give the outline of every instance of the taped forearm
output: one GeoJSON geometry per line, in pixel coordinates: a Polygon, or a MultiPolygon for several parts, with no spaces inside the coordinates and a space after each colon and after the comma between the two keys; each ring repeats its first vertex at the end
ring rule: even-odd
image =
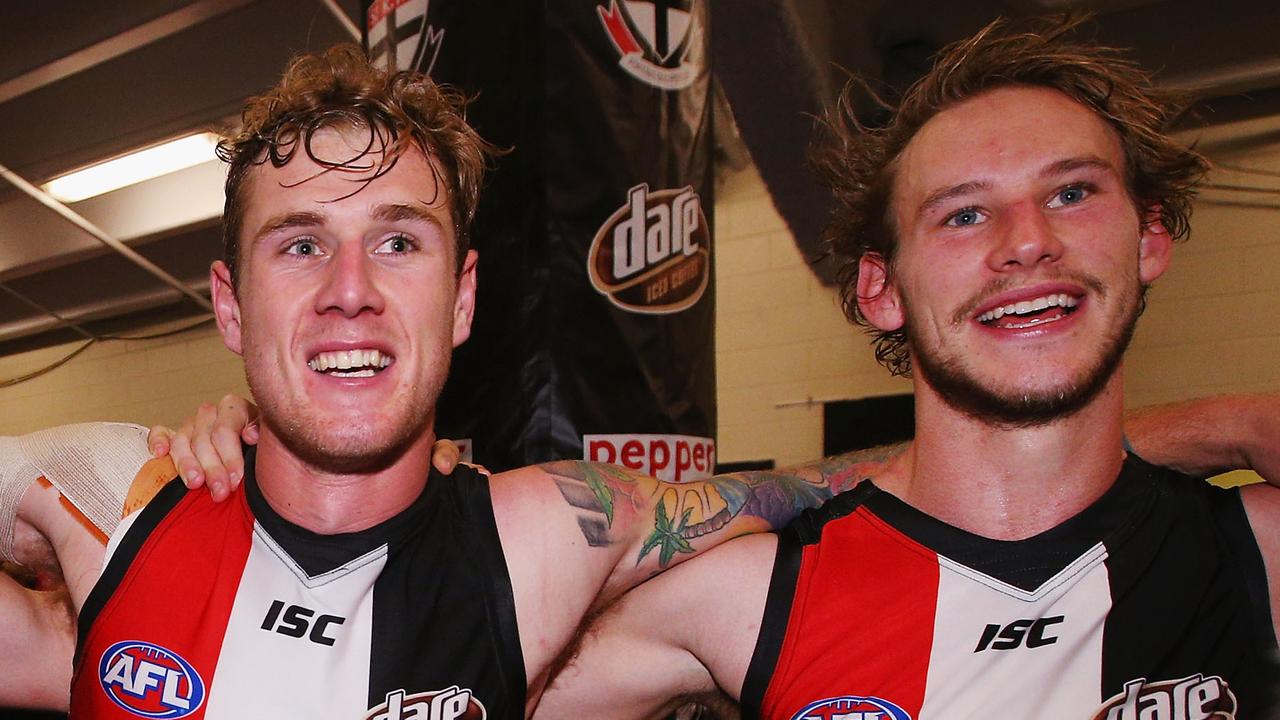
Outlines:
{"type": "Polygon", "coordinates": [[[0,438],[0,558],[13,559],[13,524],[18,505],[24,493],[36,478],[44,476],[67,501],[105,535],[110,536],[120,521],[130,488],[139,470],[150,458],[146,442],[146,429],[140,426],[120,423],[84,423],[56,427],[13,438],[0,438]]]}

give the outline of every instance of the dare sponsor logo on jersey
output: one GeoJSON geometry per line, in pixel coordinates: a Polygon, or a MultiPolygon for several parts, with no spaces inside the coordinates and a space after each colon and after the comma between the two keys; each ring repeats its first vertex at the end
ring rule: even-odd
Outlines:
{"type": "Polygon", "coordinates": [[[370,711],[365,720],[486,720],[487,713],[483,705],[469,690],[455,685],[446,689],[410,694],[402,689],[389,692],[384,703],[370,711]]]}
{"type": "Polygon", "coordinates": [[[589,252],[588,269],[592,285],[618,307],[637,313],[654,314],[675,313],[690,307],[702,297],[710,279],[710,236],[699,195],[690,187],[651,191],[646,183],[629,188],[627,202],[607,219],[597,232],[589,252]]]}
{"type": "Polygon", "coordinates": [[[875,697],[843,696],[814,702],[792,716],[791,720],[912,720],[910,714],[892,702],[875,697]]]}
{"type": "Polygon", "coordinates": [[[1237,698],[1221,677],[1197,674],[1182,679],[1148,682],[1144,677],[1127,682],[1123,691],[1108,699],[1093,716],[1091,720],[1236,720],[1237,698]]]}
{"type": "Polygon", "coordinates": [[[610,0],[609,4],[596,6],[603,27],[620,56],[619,65],[631,76],[651,86],[667,90],[680,90],[692,84],[702,69],[705,52],[704,37],[694,11],[695,0],[610,0]]]}
{"type": "Polygon", "coordinates": [[[183,718],[200,707],[205,697],[205,684],[192,665],[175,652],[154,644],[140,641],[122,641],[112,645],[104,652],[99,665],[99,675],[102,689],[115,704],[135,715],[148,718],[183,718]]]}

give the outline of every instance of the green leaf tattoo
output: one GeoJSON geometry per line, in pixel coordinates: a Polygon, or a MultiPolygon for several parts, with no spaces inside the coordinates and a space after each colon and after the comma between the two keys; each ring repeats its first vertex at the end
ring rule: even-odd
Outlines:
{"type": "Polygon", "coordinates": [[[654,530],[645,541],[637,559],[637,565],[656,547],[660,546],[659,557],[659,566],[665,568],[677,552],[686,553],[693,553],[694,549],[682,535],[693,512],[691,508],[684,511],[677,526],[673,528],[671,519],[667,515],[665,505],[659,502],[656,508],[654,530]]]}
{"type": "Polygon", "coordinates": [[[609,486],[600,466],[585,465],[585,481],[599,503],[602,510],[606,517],[608,526],[612,526],[614,514],[614,502],[613,489],[609,486]]]}

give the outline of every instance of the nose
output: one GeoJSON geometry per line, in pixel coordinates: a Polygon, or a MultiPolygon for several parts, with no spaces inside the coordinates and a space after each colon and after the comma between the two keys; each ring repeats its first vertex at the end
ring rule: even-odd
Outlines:
{"type": "Polygon", "coordinates": [[[340,243],[333,258],[326,264],[324,281],[316,296],[315,309],[318,314],[337,312],[348,318],[353,318],[365,312],[380,314],[385,309],[385,299],[376,282],[376,269],[361,242],[340,243]]]}
{"type": "Polygon", "coordinates": [[[1041,263],[1053,263],[1058,261],[1062,255],[1063,247],[1048,219],[1036,203],[1027,202],[1011,206],[1005,216],[997,235],[998,240],[988,257],[988,264],[994,271],[1003,272],[1018,269],[1030,269],[1041,263]]]}

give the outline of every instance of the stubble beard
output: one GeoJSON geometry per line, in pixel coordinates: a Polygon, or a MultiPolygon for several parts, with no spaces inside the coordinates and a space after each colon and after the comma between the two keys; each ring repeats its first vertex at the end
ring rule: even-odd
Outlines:
{"type": "Polygon", "coordinates": [[[1135,290],[1126,290],[1129,299],[1113,330],[1102,337],[1095,361],[1069,382],[1052,389],[1031,392],[1000,386],[977,377],[962,357],[943,351],[916,334],[913,322],[906,327],[914,369],[950,407],[988,425],[1005,428],[1026,428],[1046,425],[1073,416],[1096,398],[1117,371],[1135,330],[1137,320],[1143,308],[1146,288],[1135,282],[1135,290]]]}
{"type": "Polygon", "coordinates": [[[276,436],[290,453],[315,470],[335,474],[365,474],[384,470],[392,465],[432,427],[434,410],[446,377],[449,355],[445,352],[443,361],[446,365],[445,372],[434,378],[422,380],[407,392],[397,393],[388,400],[402,405],[383,428],[357,426],[347,418],[325,414],[307,405],[305,398],[290,394],[287,389],[277,390],[277,383],[265,380],[252,366],[261,365],[269,375],[273,370],[265,364],[250,362],[247,353],[245,367],[246,379],[254,398],[259,402],[263,427],[276,436]]]}

